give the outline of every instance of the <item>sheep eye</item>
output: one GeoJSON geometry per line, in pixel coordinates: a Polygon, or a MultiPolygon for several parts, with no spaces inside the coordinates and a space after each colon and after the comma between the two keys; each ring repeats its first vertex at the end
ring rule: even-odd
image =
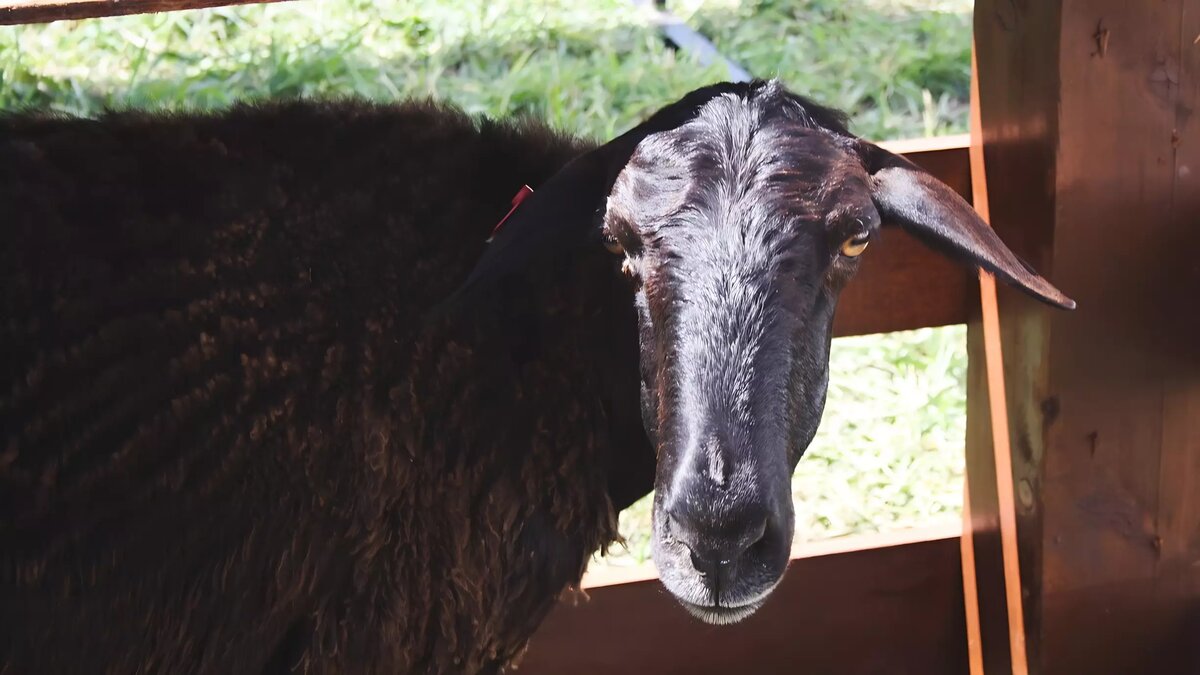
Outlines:
{"type": "Polygon", "coordinates": [[[862,254],[869,244],[870,238],[869,234],[859,234],[845,240],[840,248],[841,254],[847,257],[856,257],[862,254]]]}
{"type": "Polygon", "coordinates": [[[623,254],[624,250],[621,244],[609,231],[605,230],[603,234],[603,242],[607,250],[614,254],[623,254]]]}

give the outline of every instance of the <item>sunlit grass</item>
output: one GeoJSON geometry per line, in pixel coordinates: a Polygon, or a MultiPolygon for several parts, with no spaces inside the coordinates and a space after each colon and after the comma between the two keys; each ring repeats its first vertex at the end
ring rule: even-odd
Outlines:
{"type": "MultiPolygon", "coordinates": [[[[721,66],[704,67],[664,46],[646,14],[625,0],[541,0],[535,3],[518,0],[307,0],[296,2],[16,27],[0,27],[0,108],[45,107],[89,115],[105,107],[222,107],[249,97],[353,95],[379,99],[434,95],[451,100],[471,111],[501,115],[527,112],[579,133],[605,138],[628,127],[667,100],[725,75],[721,66]]],[[[853,112],[856,131],[873,139],[920,135],[964,128],[968,73],[969,3],[962,0],[831,0],[783,1],[679,0],[673,8],[709,34],[723,51],[761,77],[780,77],[796,90],[853,112]]]]}
{"type": "Polygon", "coordinates": [[[880,139],[941,134],[965,130],[969,82],[970,0],[691,0],[672,0],[667,4],[710,37],[719,49],[758,76],[783,78],[790,86],[820,102],[853,112],[853,127],[860,135],[880,139]]]}
{"type": "Polygon", "coordinates": [[[79,114],[93,114],[106,107],[226,107],[235,101],[267,97],[352,95],[384,100],[431,95],[457,103],[468,111],[494,115],[531,114],[578,133],[603,138],[625,129],[672,97],[723,77],[721,69],[702,67],[666,48],[638,10],[623,0],[521,2],[517,0],[471,1],[429,0],[312,0],[305,1],[0,29],[0,108],[47,107],[79,114]]]}

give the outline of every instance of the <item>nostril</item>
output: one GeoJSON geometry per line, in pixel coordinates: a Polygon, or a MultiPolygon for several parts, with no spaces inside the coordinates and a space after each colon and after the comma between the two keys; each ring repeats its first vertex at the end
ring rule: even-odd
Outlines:
{"type": "Polygon", "coordinates": [[[771,547],[771,542],[765,531],[747,550],[748,554],[756,558],[761,558],[767,555],[771,547]]]}
{"type": "Polygon", "coordinates": [[[694,568],[703,575],[711,577],[715,577],[718,571],[720,563],[714,558],[707,558],[698,554],[693,550],[689,550],[690,558],[694,568]]]}
{"type": "Polygon", "coordinates": [[[749,539],[750,543],[747,548],[759,545],[766,540],[768,533],[768,523],[767,518],[764,517],[757,527],[755,532],[749,539]]]}
{"type": "Polygon", "coordinates": [[[741,531],[741,535],[734,539],[730,552],[732,559],[741,559],[747,557],[755,558],[765,553],[772,545],[771,529],[768,518],[764,517],[741,531]]]}

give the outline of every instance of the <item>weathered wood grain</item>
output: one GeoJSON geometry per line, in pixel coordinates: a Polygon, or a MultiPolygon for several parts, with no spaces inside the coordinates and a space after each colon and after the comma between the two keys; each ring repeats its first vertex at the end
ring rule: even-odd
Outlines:
{"type": "Polygon", "coordinates": [[[0,25],[44,23],[62,20],[81,19],[193,9],[244,4],[252,4],[283,1],[279,0],[0,0],[0,25]]]}
{"type": "MultiPolygon", "coordinates": [[[[1032,673],[1197,673],[1200,669],[1200,469],[1200,337],[1200,280],[1196,252],[1200,247],[1200,133],[1194,114],[1200,89],[1199,0],[1128,3],[1117,0],[1056,0],[1034,4],[983,0],[977,4],[976,29],[993,224],[1004,239],[1080,303],[1075,313],[1053,313],[1001,288],[1000,305],[1025,606],[1025,622],[1032,673]]],[[[985,444],[969,444],[969,468],[978,465],[985,444]]],[[[987,506],[973,493],[973,510],[987,506]]]]}

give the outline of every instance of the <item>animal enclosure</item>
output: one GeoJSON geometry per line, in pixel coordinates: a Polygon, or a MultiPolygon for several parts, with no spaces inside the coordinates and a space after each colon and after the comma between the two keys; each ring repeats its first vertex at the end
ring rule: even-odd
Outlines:
{"type": "MultiPolygon", "coordinates": [[[[1081,302],[1075,314],[1057,314],[1004,287],[981,294],[976,279],[897,230],[885,233],[887,254],[869,259],[842,298],[835,326],[837,336],[966,323],[971,352],[967,451],[970,491],[968,528],[894,534],[798,548],[778,596],[746,624],[720,630],[693,623],[651,579],[593,578],[588,599],[566,599],[535,635],[520,672],[725,672],[738,667],[761,672],[1200,673],[1200,315],[1200,270],[1192,260],[1200,242],[1200,144],[1193,113],[1200,100],[1200,2],[1169,0],[1144,11],[1119,2],[1000,3],[981,0],[975,9],[980,125],[972,157],[971,137],[892,146],[979,205],[985,162],[990,220],[1008,244],[1081,302]],[[991,427],[998,411],[1010,416],[1003,434],[991,427]],[[994,301],[999,324],[983,317],[994,301]],[[999,391],[1008,405],[992,405],[999,391]],[[996,474],[1011,462],[1011,476],[996,474]]],[[[40,21],[227,4],[186,0],[45,2],[0,2],[0,22],[40,21]]]]}

